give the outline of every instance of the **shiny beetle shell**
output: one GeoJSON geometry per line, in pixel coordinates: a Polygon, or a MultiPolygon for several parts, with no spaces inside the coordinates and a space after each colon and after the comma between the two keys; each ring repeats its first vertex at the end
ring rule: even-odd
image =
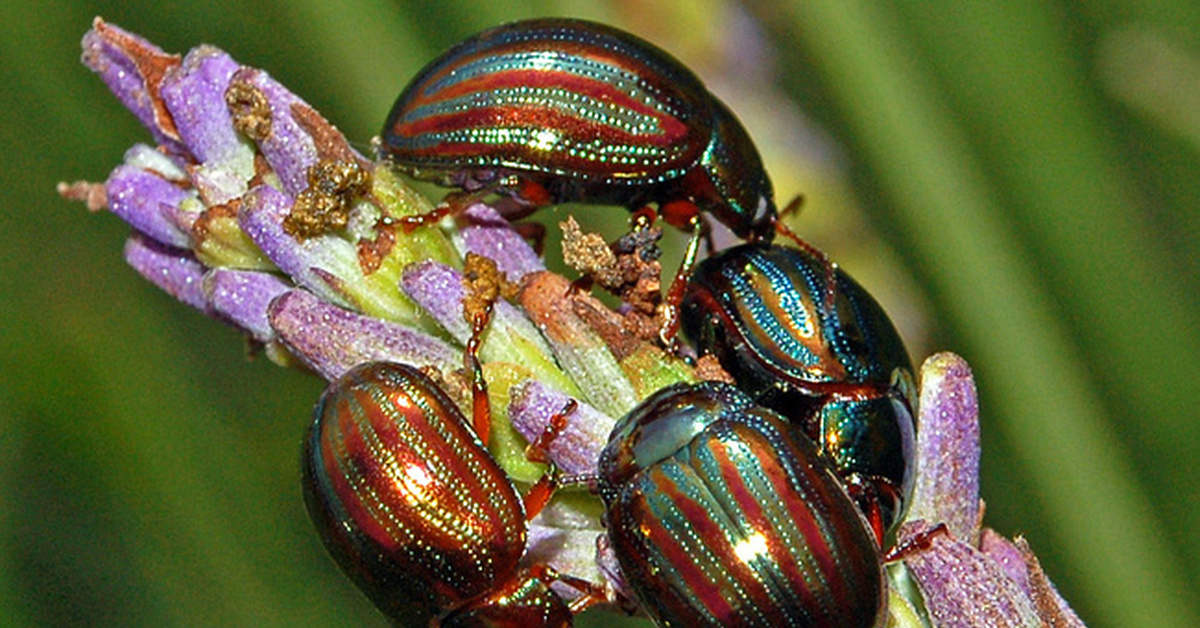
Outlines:
{"type": "Polygon", "coordinates": [[[436,384],[417,369],[401,364],[378,363],[360,366],[329,386],[317,404],[304,452],[304,493],[309,512],[333,558],[369,598],[399,626],[427,626],[433,617],[442,626],[488,625],[532,627],[571,625],[569,607],[541,581],[517,568],[527,542],[523,505],[506,474],[489,455],[456,406],[436,384]]]}
{"type": "Polygon", "coordinates": [[[605,524],[624,576],[645,610],[662,626],[733,626],[868,627],[881,625],[884,618],[884,586],[879,549],[865,522],[835,474],[805,435],[784,417],[752,403],[746,394],[722,382],[673,385],[654,394],[618,423],[599,461],[599,490],[606,504],[605,524]]]}
{"type": "Polygon", "coordinates": [[[897,331],[876,301],[853,279],[813,251],[763,244],[750,244],[731,248],[701,262],[690,279],[681,307],[683,327],[700,352],[713,354],[740,387],[762,404],[799,423],[854,487],[863,487],[882,510],[882,529],[897,520],[912,483],[911,461],[914,436],[915,386],[911,361],[897,331]],[[832,275],[834,285],[830,295],[829,280],[832,275]]]}
{"type": "Polygon", "coordinates": [[[600,24],[570,19],[542,19],[507,23],[464,40],[425,67],[398,97],[382,131],[382,155],[416,177],[469,190],[493,185],[514,192],[507,179],[513,176],[540,186],[550,197],[539,201],[525,199],[526,206],[575,201],[620,205],[635,209],[649,202],[689,201],[746,239],[771,240],[777,215],[772,188],[753,142],[737,119],[686,67],[661,49],[626,32],[600,24]]]}

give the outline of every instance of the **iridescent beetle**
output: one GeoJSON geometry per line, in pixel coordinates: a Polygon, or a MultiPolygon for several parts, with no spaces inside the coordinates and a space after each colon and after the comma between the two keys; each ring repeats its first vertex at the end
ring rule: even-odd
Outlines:
{"type": "Polygon", "coordinates": [[[572,615],[594,600],[594,586],[540,565],[525,567],[518,564],[526,548],[526,523],[543,507],[553,487],[549,474],[521,502],[508,477],[488,453],[457,407],[430,378],[415,368],[402,364],[378,363],[359,366],[329,386],[318,403],[304,452],[304,491],[308,510],[331,555],[345,572],[391,621],[404,626],[486,626],[524,628],[571,626],[572,615]],[[548,587],[556,579],[579,589],[585,595],[570,606],[548,587]]]}
{"type": "Polygon", "coordinates": [[[750,397],[726,383],[709,382],[671,386],[654,394],[617,423],[599,461],[598,489],[606,504],[605,524],[624,576],[645,610],[663,626],[864,627],[880,626],[885,618],[884,584],[879,549],[865,521],[827,461],[796,426],[773,411],[754,405],[750,397]]]}
{"type": "MultiPolygon", "coordinates": [[[[509,218],[526,214],[541,206],[571,201],[621,205],[634,210],[653,202],[668,222],[690,230],[699,211],[707,212],[744,239],[772,240],[777,217],[772,188],[754,145],[737,119],[686,67],[661,49],[631,34],[601,24],[573,19],[539,19],[510,23],[482,32],[460,43],[426,66],[399,95],[381,133],[381,153],[389,162],[416,177],[464,190],[469,198],[495,191],[507,195],[509,218]]],[[[432,220],[470,202],[459,199],[424,220],[432,220]]]]}
{"type": "Polygon", "coordinates": [[[797,422],[832,461],[870,521],[881,543],[886,529],[899,518],[912,483],[912,456],[916,394],[911,361],[899,336],[885,312],[860,285],[814,250],[751,243],[730,249],[700,262],[689,282],[681,307],[684,329],[701,352],[714,354],[742,389],[758,402],[797,422]]]}

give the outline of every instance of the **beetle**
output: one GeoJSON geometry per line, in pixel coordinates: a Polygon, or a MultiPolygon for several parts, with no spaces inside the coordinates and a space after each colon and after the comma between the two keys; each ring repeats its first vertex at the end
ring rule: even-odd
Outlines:
{"type": "Polygon", "coordinates": [[[913,480],[914,423],[916,396],[912,363],[897,331],[879,304],[858,283],[814,249],[747,243],[702,260],[689,280],[681,305],[682,325],[698,352],[713,354],[738,385],[758,402],[797,422],[839,470],[882,543],[885,531],[899,519],[913,480]]]}
{"type": "Polygon", "coordinates": [[[526,628],[571,626],[573,614],[594,601],[594,586],[543,565],[519,566],[526,547],[527,523],[549,499],[554,477],[548,474],[531,489],[524,502],[455,404],[428,376],[410,365],[374,362],[354,368],[327,388],[315,409],[303,456],[303,486],[307,507],[327,549],[341,568],[392,622],[407,626],[489,626],[526,628]],[[548,586],[556,580],[577,588],[585,595],[570,606],[548,586]]]}
{"type": "Polygon", "coordinates": [[[685,229],[698,228],[697,212],[707,212],[743,239],[772,240],[778,219],[772,187],[753,142],[736,117],[692,72],[663,50],[629,33],[601,24],[575,19],[535,19],[501,25],[464,40],[427,65],[400,94],[386,120],[379,143],[381,156],[413,177],[464,190],[465,197],[450,197],[441,210],[416,220],[430,222],[487,192],[500,192],[508,197],[507,216],[518,218],[544,205],[573,202],[621,205],[634,210],[654,202],[666,221],[685,229]]]}
{"type": "Polygon", "coordinates": [[[755,405],[748,395],[724,382],[672,385],[652,395],[619,421],[599,459],[597,488],[606,505],[604,519],[609,539],[627,583],[651,618],[663,626],[746,626],[861,627],[881,626],[885,617],[884,584],[879,549],[865,521],[831,467],[798,427],[774,411],[755,405]]]}

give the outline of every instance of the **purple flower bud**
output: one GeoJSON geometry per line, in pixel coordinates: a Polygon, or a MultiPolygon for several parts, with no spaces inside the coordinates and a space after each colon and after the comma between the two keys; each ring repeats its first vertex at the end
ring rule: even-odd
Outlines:
{"type": "Polygon", "coordinates": [[[208,204],[223,204],[242,195],[254,173],[254,152],[252,146],[243,140],[235,130],[225,100],[225,93],[239,65],[227,54],[211,46],[203,46],[190,52],[180,65],[168,72],[161,85],[162,101],[173,117],[179,136],[198,163],[192,175],[193,183],[208,204]]]}
{"type": "Polygon", "coordinates": [[[989,529],[980,530],[979,471],[980,448],[977,398],[971,369],[961,357],[950,353],[939,353],[927,359],[922,367],[917,463],[918,473],[911,505],[898,535],[897,549],[923,594],[926,607],[934,625],[943,628],[1008,626],[1083,625],[1040,570],[1032,553],[989,529]]]}
{"type": "Polygon", "coordinates": [[[346,293],[338,289],[337,278],[358,275],[357,259],[353,247],[344,241],[333,237],[319,237],[300,242],[284,231],[283,222],[294,200],[274,187],[263,185],[255,188],[246,195],[239,216],[239,223],[243,230],[274,264],[297,284],[338,305],[350,306],[351,302],[346,293]]]}
{"type": "Polygon", "coordinates": [[[917,474],[907,518],[911,520],[921,519],[935,523],[945,523],[955,538],[974,543],[977,538],[980,514],[979,491],[979,470],[980,448],[977,398],[970,368],[962,358],[951,353],[939,353],[927,359],[922,368],[917,445],[917,474]]]}
{"type": "Polygon", "coordinates": [[[979,549],[996,563],[1018,586],[1027,596],[1033,594],[1028,579],[1028,575],[1023,554],[1012,542],[990,528],[985,528],[980,535],[979,549]]]}
{"type": "Polygon", "coordinates": [[[350,149],[344,138],[306,103],[281,85],[264,72],[253,68],[244,67],[232,78],[243,98],[251,98],[265,107],[261,114],[269,117],[268,123],[254,139],[267,162],[279,178],[282,190],[292,197],[297,196],[308,187],[307,172],[323,156],[347,160],[363,158],[350,149]]]}
{"type": "Polygon", "coordinates": [[[328,380],[334,380],[358,364],[376,361],[400,362],[418,366],[431,366],[445,370],[453,369],[461,363],[461,350],[453,348],[442,341],[403,326],[352,312],[332,305],[303,290],[293,289],[274,300],[268,310],[270,323],[281,341],[308,366],[328,380]]]}
{"type": "Polygon", "coordinates": [[[406,268],[401,279],[400,286],[404,293],[419,305],[452,337],[459,342],[465,344],[471,334],[471,329],[463,315],[463,301],[466,295],[461,272],[440,263],[429,261],[415,263],[406,268]]]}
{"type": "MultiPolygon", "coordinates": [[[[595,475],[597,460],[616,421],[587,404],[579,403],[577,407],[567,418],[566,428],[551,441],[547,450],[550,458],[566,473],[574,475],[595,475]]],[[[534,442],[543,434],[552,416],[562,411],[571,397],[536,380],[528,380],[511,389],[508,411],[510,420],[515,429],[530,442],[534,442]]]]}
{"type": "Polygon", "coordinates": [[[162,244],[182,249],[191,248],[190,234],[180,229],[175,215],[181,203],[194,196],[174,181],[168,180],[160,173],[129,165],[122,165],[114,169],[106,183],[106,191],[110,211],[139,231],[162,244]]]}
{"type": "MultiPolygon", "coordinates": [[[[1030,599],[997,563],[974,547],[945,533],[934,532],[926,539],[930,547],[916,552],[904,560],[923,593],[926,607],[934,625],[940,628],[995,628],[1018,627],[1038,628],[1042,624],[1030,599]]],[[[929,531],[928,526],[919,524],[905,524],[901,531],[901,544],[929,531]]]]}
{"type": "Polygon", "coordinates": [[[483,204],[476,204],[464,211],[464,217],[468,224],[458,232],[466,251],[475,253],[493,260],[509,281],[519,283],[527,274],[545,270],[545,265],[535,251],[515,229],[493,209],[483,204]]]}
{"type": "Polygon", "coordinates": [[[202,286],[202,279],[207,269],[189,251],[168,246],[135,232],[127,241],[125,249],[125,260],[142,276],[183,303],[203,311],[207,311],[207,301],[202,286]]]}
{"type": "Polygon", "coordinates": [[[267,308],[274,299],[292,288],[277,276],[265,272],[222,269],[213,269],[204,278],[203,287],[212,311],[248,333],[256,341],[266,343],[275,339],[275,333],[270,324],[267,308]]]}
{"type": "Polygon", "coordinates": [[[182,154],[186,152],[181,142],[173,120],[158,96],[159,86],[166,72],[180,63],[178,55],[169,55],[146,40],[96,18],[93,23],[93,29],[87,32],[82,40],[84,64],[98,74],[113,93],[142,123],[151,133],[155,141],[174,153],[182,154]]]}

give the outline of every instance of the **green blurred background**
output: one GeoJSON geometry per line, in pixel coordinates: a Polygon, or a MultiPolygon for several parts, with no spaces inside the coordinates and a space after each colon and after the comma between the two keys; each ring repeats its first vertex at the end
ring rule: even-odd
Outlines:
{"type": "Polygon", "coordinates": [[[279,78],[365,147],[405,81],[440,50],[469,33],[509,19],[551,14],[590,17],[622,26],[655,41],[698,70],[757,137],[782,202],[803,191],[807,201],[792,226],[826,250],[886,303],[918,358],[948,348],[971,361],[981,389],[987,522],[1007,535],[1025,534],[1064,594],[1092,627],[1200,626],[1200,558],[1195,389],[1200,377],[1200,255],[1200,3],[1173,0],[949,3],[820,0],[736,3],[709,0],[663,3],[620,2],[235,2],[179,8],[161,0],[105,3],[51,0],[0,7],[0,158],[4,174],[0,222],[0,626],[323,626],[384,624],[327,560],[302,510],[297,477],[299,439],[322,382],[247,356],[238,334],[176,303],[136,276],[120,259],[126,226],[55,195],[58,180],[103,180],[128,146],[149,137],[79,62],[79,40],[95,14],[147,37],[171,52],[210,42],[279,78]]]}

